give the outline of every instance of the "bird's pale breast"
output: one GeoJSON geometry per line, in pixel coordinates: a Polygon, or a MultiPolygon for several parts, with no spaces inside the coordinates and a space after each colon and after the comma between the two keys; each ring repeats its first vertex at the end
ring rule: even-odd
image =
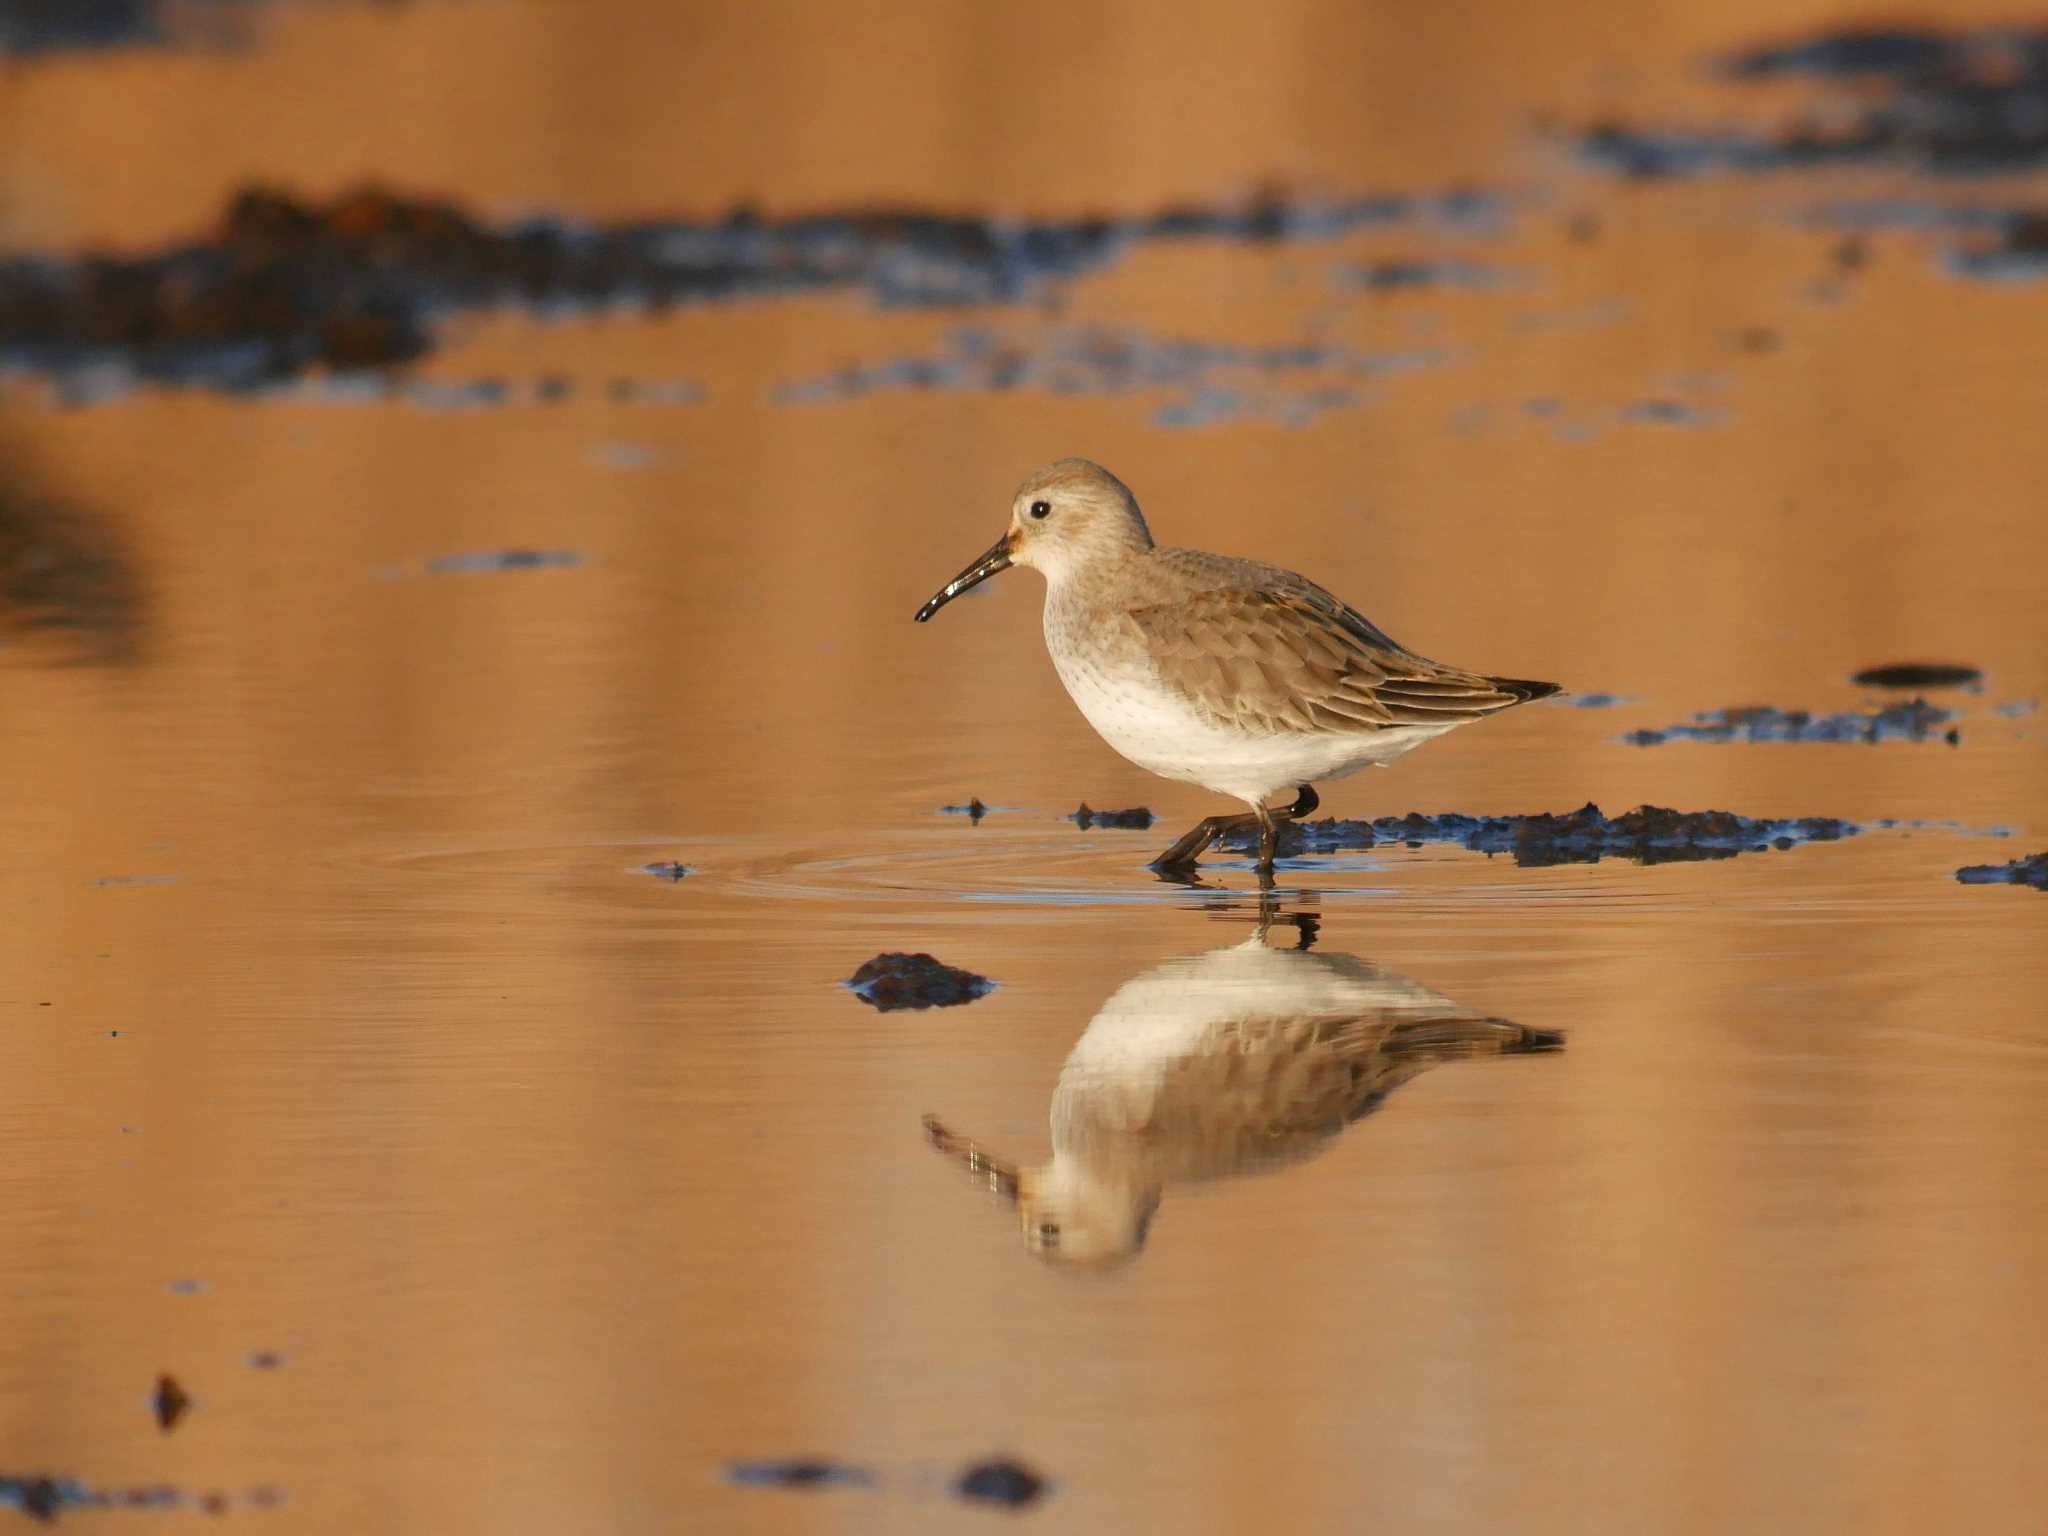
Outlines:
{"type": "Polygon", "coordinates": [[[1117,753],[1153,773],[1255,803],[1301,784],[1331,780],[1392,759],[1448,729],[1450,725],[1396,727],[1349,733],[1248,730],[1235,722],[1207,718],[1161,677],[1136,627],[1117,613],[1088,613],[1076,606],[1047,602],[1044,638],[1061,681],[1090,725],[1117,753]]]}

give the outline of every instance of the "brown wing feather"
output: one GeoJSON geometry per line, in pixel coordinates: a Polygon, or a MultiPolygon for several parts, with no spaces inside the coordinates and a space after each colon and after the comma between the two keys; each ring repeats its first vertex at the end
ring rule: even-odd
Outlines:
{"type": "Polygon", "coordinates": [[[1498,679],[1447,667],[1402,649],[1352,608],[1315,585],[1294,577],[1286,585],[1225,586],[1127,610],[1148,644],[1162,678],[1205,717],[1221,725],[1257,732],[1349,733],[1411,725],[1454,725],[1557,691],[1555,685],[1498,679]]]}

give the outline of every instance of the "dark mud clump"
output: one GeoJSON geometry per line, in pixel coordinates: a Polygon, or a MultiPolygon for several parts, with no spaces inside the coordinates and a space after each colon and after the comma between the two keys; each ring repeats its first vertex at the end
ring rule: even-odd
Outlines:
{"type": "Polygon", "coordinates": [[[456,204],[365,187],[323,204],[255,185],[237,194],[212,232],[185,244],[137,257],[24,255],[0,261],[0,363],[85,382],[89,399],[127,382],[253,390],[316,371],[346,374],[412,363],[437,345],[435,322],[453,311],[518,303],[552,312],[633,304],[657,312],[669,306],[860,287],[881,304],[962,305],[1026,301],[1059,282],[1102,269],[1139,242],[1196,240],[1265,242],[1333,237],[1364,226],[1426,217],[1468,222],[1497,214],[1501,200],[1479,192],[1310,203],[1269,192],[1240,207],[1181,207],[1146,216],[1026,220],[905,208],[854,209],[771,220],[744,206],[719,219],[588,225],[544,217],[491,225],[456,204]]]}
{"type": "Polygon", "coordinates": [[[1046,1479],[1025,1466],[1008,1459],[996,1459],[978,1463],[966,1469],[955,1483],[954,1490],[960,1498],[974,1502],[985,1502],[1020,1508],[1034,1503],[1047,1492],[1049,1485],[1046,1479]]]}
{"type": "Polygon", "coordinates": [[[1977,865],[1963,867],[1956,872],[1956,880],[1966,884],[1995,884],[2002,883],[2031,886],[2037,889],[2048,890],[2048,851],[2000,865],[1977,865]]]}
{"type": "Polygon", "coordinates": [[[1857,685],[1893,689],[1910,689],[1978,686],[1982,680],[1981,669],[1963,664],[1918,662],[1883,665],[1864,669],[1853,674],[1851,681],[1857,685]]]}
{"type": "Polygon", "coordinates": [[[967,1004],[987,994],[995,985],[989,979],[966,970],[945,965],[927,953],[885,952],[862,964],[845,985],[878,1011],[957,1006],[967,1004]]]}
{"type": "Polygon", "coordinates": [[[1638,729],[1621,738],[1631,745],[1652,746],[1674,741],[1733,742],[1870,743],[1940,739],[1955,745],[1960,735],[1949,726],[1954,714],[1918,697],[1871,713],[1849,712],[1816,716],[1804,710],[1787,711],[1761,705],[1700,713],[1690,722],[1658,730],[1638,729]]]}
{"type": "Polygon", "coordinates": [[[692,872],[688,867],[677,861],[659,861],[642,866],[642,872],[673,883],[680,882],[692,872]]]}
{"type": "Polygon", "coordinates": [[[802,1490],[841,1486],[868,1487],[876,1481],[874,1474],[865,1468],[813,1458],[795,1458],[735,1462],[727,1465],[728,1479],[742,1486],[802,1490]]]}
{"type": "Polygon", "coordinates": [[[192,1400],[175,1378],[166,1373],[159,1375],[152,1397],[152,1409],[161,1430],[167,1433],[176,1427],[192,1405],[192,1400]]]}
{"type": "Polygon", "coordinates": [[[40,1523],[53,1523],[61,1507],[68,1503],[87,1502],[76,1484],[46,1475],[17,1476],[0,1474],[0,1504],[12,1504],[40,1523]]]}
{"type": "Polygon", "coordinates": [[[1083,830],[1099,827],[1106,828],[1145,830],[1152,826],[1155,819],[1149,808],[1137,807],[1120,810],[1094,810],[1084,802],[1068,818],[1083,830]]]}
{"type": "MultiPolygon", "coordinates": [[[[1724,811],[1683,812],[1647,805],[1610,819],[1591,803],[1574,813],[1496,816],[1410,814],[1401,817],[1280,824],[1279,852],[1283,855],[1331,853],[1395,844],[1416,847],[1428,843],[1448,843],[1490,855],[1511,855],[1517,865],[1539,867],[1619,858],[1647,864],[1713,860],[1811,842],[1835,841],[1858,833],[1858,825],[1831,817],[1751,818],[1724,811]]],[[[1231,834],[1225,845],[1247,853],[1255,847],[1256,832],[1231,834]]]]}
{"type": "Polygon", "coordinates": [[[2048,162],[2048,31],[2018,29],[1967,33],[1916,29],[1847,29],[1784,45],[1754,48],[1723,61],[1723,77],[1744,84],[1802,78],[1824,82],[1824,90],[1772,128],[1751,131],[1640,127],[1618,121],[1598,122],[1577,135],[1580,152],[1601,167],[1634,177],[1673,177],[1713,171],[1764,172],[1844,166],[1886,165],[1945,174],[2021,171],[2048,162]]]}

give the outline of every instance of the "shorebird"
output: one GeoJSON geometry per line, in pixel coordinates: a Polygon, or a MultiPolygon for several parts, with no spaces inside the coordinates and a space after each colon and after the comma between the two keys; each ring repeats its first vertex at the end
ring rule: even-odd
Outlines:
{"type": "Polygon", "coordinates": [[[1564,1036],[1476,1013],[1403,976],[1349,955],[1275,949],[1260,931],[1243,943],[1162,964],[1125,982],[1097,1012],[1061,1069],[1050,1111],[1052,1157],[1037,1167],[1019,1168],[927,1115],[927,1140],[1017,1206],[1026,1246],[1047,1261],[1102,1265],[1126,1260],[1140,1251],[1166,1186],[1261,1172],[1308,1161],[1404,1082],[1442,1061],[1558,1049],[1564,1036]]]}
{"type": "Polygon", "coordinates": [[[1155,870],[1185,869],[1218,837],[1257,826],[1261,871],[1271,871],[1280,822],[1307,817],[1321,804],[1313,785],[1386,763],[1456,726],[1559,691],[1554,683],[1490,676],[1447,666],[1400,647],[1354,608],[1301,575],[1253,561],[1155,545],[1134,494],[1109,471],[1088,460],[1069,457],[1035,472],[1016,490],[1007,532],[916,611],[921,624],[958,596],[1013,565],[1035,567],[1048,581],[1042,622],[1048,651],[1067,691],[1095,730],[1119,753],[1155,774],[1233,796],[1250,805],[1249,814],[1207,817],[1153,862],[1155,870]],[[1269,808],[1267,799],[1291,786],[1293,803],[1269,808]]]}

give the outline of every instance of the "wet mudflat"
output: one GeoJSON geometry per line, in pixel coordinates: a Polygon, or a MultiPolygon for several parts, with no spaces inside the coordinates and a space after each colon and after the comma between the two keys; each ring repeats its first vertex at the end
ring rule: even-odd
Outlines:
{"type": "Polygon", "coordinates": [[[19,93],[0,262],[0,826],[8,957],[0,998],[0,1520],[108,1532],[217,1516],[271,1530],[865,1529],[1011,1519],[1075,1530],[2033,1530],[2044,1507],[2048,906],[2034,889],[2048,832],[2042,406],[2026,210],[2048,204],[2022,106],[2040,91],[2033,34],[1840,34],[1824,14],[1627,19],[1417,18],[1395,36],[1350,15],[1151,29],[1146,49],[1070,50],[1067,14],[918,23],[958,45],[881,93],[852,86],[881,37],[726,20],[712,47],[682,49],[668,7],[237,5],[197,36],[145,3],[0,37],[19,93]],[[1162,880],[1145,863],[1219,802],[1126,765],[1088,733],[1041,654],[1035,575],[1012,572],[916,627],[914,606],[997,531],[1015,477],[1063,452],[1100,457],[1138,488],[1160,537],[1309,570],[1418,651],[1571,689],[1332,786],[1263,893],[1241,848],[1162,880]],[[1074,90],[1118,82],[1101,119],[978,138],[993,82],[1057,55],[1074,90]],[[722,83],[753,46],[784,50],[742,105],[722,83]],[[1191,81],[1236,104],[1228,130],[1184,108],[1191,81]],[[390,92],[424,68],[462,91],[390,92]]]}

